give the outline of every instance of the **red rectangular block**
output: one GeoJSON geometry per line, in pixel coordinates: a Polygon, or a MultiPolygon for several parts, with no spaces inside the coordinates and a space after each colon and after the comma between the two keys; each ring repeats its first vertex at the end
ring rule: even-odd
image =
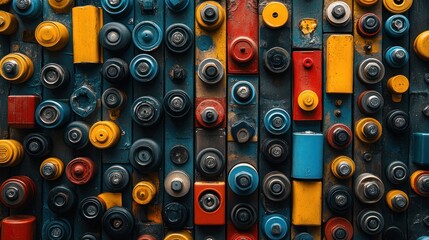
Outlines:
{"type": "Polygon", "coordinates": [[[258,37],[259,27],[258,6],[257,1],[249,0],[227,0],[227,47],[228,45],[227,53],[228,57],[227,62],[227,74],[258,74],[258,37]]]}
{"type": "Polygon", "coordinates": [[[322,107],[323,103],[322,96],[322,51],[294,51],[292,55],[293,65],[293,120],[299,121],[312,120],[322,120],[322,107]]]}
{"type": "Polygon", "coordinates": [[[226,207],[225,182],[195,182],[194,187],[194,223],[197,225],[225,225],[225,209],[226,207]],[[215,210],[210,212],[203,209],[200,203],[200,199],[207,194],[212,194],[216,195],[219,199],[219,207],[215,210]]]}
{"type": "Polygon", "coordinates": [[[40,101],[40,97],[36,95],[12,95],[8,97],[8,126],[15,128],[34,128],[35,124],[35,112],[36,108],[40,101]]]}

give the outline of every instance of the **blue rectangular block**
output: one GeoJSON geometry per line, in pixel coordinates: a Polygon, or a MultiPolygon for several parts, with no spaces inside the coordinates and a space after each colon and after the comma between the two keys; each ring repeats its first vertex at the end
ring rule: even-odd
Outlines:
{"type": "Polygon", "coordinates": [[[429,133],[413,133],[412,140],[412,147],[411,151],[413,155],[413,162],[416,164],[425,166],[429,166],[429,148],[427,147],[429,144],[429,133]]]}
{"type": "Polygon", "coordinates": [[[305,132],[297,132],[293,133],[293,137],[292,166],[292,177],[296,179],[322,179],[323,171],[323,134],[307,131],[305,132]]]}

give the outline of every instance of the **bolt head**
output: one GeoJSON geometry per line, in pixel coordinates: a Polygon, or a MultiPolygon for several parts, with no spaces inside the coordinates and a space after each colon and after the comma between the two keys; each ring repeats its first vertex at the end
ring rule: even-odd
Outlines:
{"type": "Polygon", "coordinates": [[[366,102],[367,106],[372,109],[379,109],[377,108],[381,107],[382,102],[380,98],[377,96],[373,95],[369,97],[368,98],[366,102]]]}
{"type": "Polygon", "coordinates": [[[141,74],[146,75],[144,74],[148,74],[148,73],[150,69],[150,68],[149,64],[145,62],[140,62],[142,63],[139,63],[137,67],[137,71],[141,74]]]}
{"type": "Polygon", "coordinates": [[[175,192],[179,192],[183,190],[183,182],[179,180],[173,180],[171,183],[171,189],[175,192]]]}
{"type": "Polygon", "coordinates": [[[335,19],[339,19],[343,18],[346,14],[346,10],[343,5],[339,5],[335,6],[332,10],[332,14],[335,19]]]}
{"type": "Polygon", "coordinates": [[[373,182],[369,182],[364,185],[364,195],[369,199],[375,199],[379,196],[380,192],[379,186],[377,184],[373,182]]]}
{"type": "Polygon", "coordinates": [[[402,19],[396,19],[392,21],[391,26],[394,30],[399,31],[403,29],[404,27],[404,21],[403,23],[402,19]]]}
{"type": "Polygon", "coordinates": [[[276,223],[277,224],[273,224],[271,227],[271,234],[274,235],[280,235],[282,230],[281,225],[276,223]]]}
{"type": "Polygon", "coordinates": [[[106,39],[111,43],[116,43],[118,42],[120,38],[120,34],[117,31],[113,30],[114,31],[109,31],[107,34],[106,39]]]}
{"type": "Polygon", "coordinates": [[[352,170],[351,166],[346,162],[342,162],[338,165],[338,169],[337,170],[340,176],[347,176],[351,174],[352,170]]]}
{"type": "Polygon", "coordinates": [[[379,133],[379,131],[378,127],[375,123],[369,122],[364,125],[364,127],[363,132],[366,138],[371,139],[373,139],[377,137],[379,133]]]}
{"type": "Polygon", "coordinates": [[[366,18],[364,22],[365,26],[366,27],[371,29],[372,28],[376,26],[377,20],[372,16],[370,16],[366,18]]]}
{"type": "Polygon", "coordinates": [[[343,240],[347,238],[348,236],[347,232],[344,228],[340,227],[337,227],[333,232],[333,236],[335,240],[343,240]]]}
{"type": "Polygon", "coordinates": [[[268,151],[271,157],[275,158],[279,158],[283,155],[284,151],[283,147],[282,146],[278,144],[275,144],[269,147],[268,151]]]}
{"type": "Polygon", "coordinates": [[[248,173],[244,172],[241,172],[237,174],[235,180],[238,187],[245,190],[251,187],[252,181],[251,177],[248,173]]]}
{"type": "Polygon", "coordinates": [[[348,201],[347,197],[343,194],[338,194],[336,195],[335,196],[335,204],[340,207],[343,207],[347,205],[348,201]]]}
{"type": "Polygon", "coordinates": [[[270,189],[273,194],[275,195],[279,195],[283,193],[284,189],[283,184],[281,182],[277,181],[273,181],[270,185],[270,189]]]}
{"type": "Polygon", "coordinates": [[[399,195],[395,196],[392,200],[392,203],[395,207],[396,208],[402,209],[406,207],[407,205],[407,201],[405,197],[401,195],[399,195]]]}

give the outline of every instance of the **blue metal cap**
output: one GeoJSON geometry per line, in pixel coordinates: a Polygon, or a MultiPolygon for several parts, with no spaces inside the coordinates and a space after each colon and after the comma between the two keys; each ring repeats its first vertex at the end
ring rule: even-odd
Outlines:
{"type": "Polygon", "coordinates": [[[135,56],[130,63],[130,69],[132,77],[136,80],[140,82],[148,82],[154,79],[156,76],[158,72],[158,64],[156,60],[151,55],[145,54],[138,54],[140,55],[135,56]]]}
{"type": "Polygon", "coordinates": [[[297,234],[294,239],[295,240],[313,240],[313,236],[311,234],[307,233],[304,232],[304,233],[297,234]]]}
{"type": "Polygon", "coordinates": [[[288,224],[284,216],[279,214],[273,214],[265,217],[263,221],[263,228],[264,232],[268,239],[276,240],[283,239],[286,235],[288,231],[288,224]]]}
{"type": "Polygon", "coordinates": [[[234,166],[230,171],[228,177],[228,183],[232,191],[238,195],[245,196],[249,195],[255,192],[258,187],[259,179],[257,170],[254,167],[247,163],[241,163],[234,166]]]}
{"type": "Polygon", "coordinates": [[[408,33],[410,26],[409,20],[405,16],[398,14],[390,17],[386,20],[385,27],[386,32],[390,37],[397,38],[408,34],[408,33]]]}
{"type": "Polygon", "coordinates": [[[393,46],[387,50],[385,56],[385,60],[388,65],[393,68],[399,68],[403,67],[407,64],[409,60],[409,56],[408,52],[405,48],[398,46],[393,46]]]}
{"type": "Polygon", "coordinates": [[[12,7],[14,11],[18,15],[24,18],[29,18],[27,19],[35,18],[41,15],[42,13],[42,2],[39,0],[13,0],[12,5],[12,7]]]}
{"type": "Polygon", "coordinates": [[[37,107],[35,112],[35,116],[37,124],[45,128],[55,128],[59,127],[63,125],[69,121],[71,116],[71,112],[70,107],[68,103],[58,101],[50,100],[46,100],[41,103],[37,107]]]}
{"type": "Polygon", "coordinates": [[[105,11],[110,14],[115,16],[119,16],[127,14],[131,9],[133,5],[131,0],[101,0],[101,5],[104,10],[105,11]]]}
{"type": "Polygon", "coordinates": [[[161,43],[163,36],[163,34],[160,27],[155,23],[150,21],[142,21],[134,27],[132,35],[133,41],[136,46],[137,47],[143,51],[152,51],[158,48],[161,43]]]}
{"type": "Polygon", "coordinates": [[[255,89],[253,85],[250,82],[246,81],[238,81],[232,86],[231,91],[231,95],[234,102],[240,105],[245,105],[249,104],[254,100],[255,96],[255,89]]]}
{"type": "Polygon", "coordinates": [[[283,109],[279,108],[273,108],[266,113],[264,119],[264,124],[267,131],[272,134],[276,135],[280,135],[285,133],[289,130],[291,123],[291,118],[287,111],[283,109]]]}

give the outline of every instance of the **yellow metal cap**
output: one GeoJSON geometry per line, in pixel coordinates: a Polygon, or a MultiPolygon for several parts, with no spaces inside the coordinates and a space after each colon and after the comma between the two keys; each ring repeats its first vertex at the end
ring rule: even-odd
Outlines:
{"type": "Polygon", "coordinates": [[[74,1],[72,0],[48,0],[48,3],[53,10],[58,13],[65,13],[69,12],[71,8],[73,5],[74,1]]]}
{"type": "Polygon", "coordinates": [[[404,0],[399,3],[398,3],[394,0],[383,0],[384,7],[389,11],[396,14],[405,12],[406,11],[412,6],[413,2],[413,0],[404,0]]]}
{"type": "Polygon", "coordinates": [[[355,166],[354,162],[350,157],[344,156],[338,156],[332,161],[331,166],[331,170],[335,177],[339,179],[347,179],[352,177],[355,171],[355,166]],[[342,173],[341,172],[341,168],[343,164],[347,164],[348,165],[350,169],[349,174],[345,175],[342,173]]]}
{"type": "Polygon", "coordinates": [[[360,6],[367,7],[371,6],[377,3],[379,1],[377,0],[356,0],[356,4],[357,2],[360,6]]]}
{"type": "Polygon", "coordinates": [[[154,185],[150,182],[146,181],[142,181],[138,183],[137,183],[132,192],[132,197],[135,202],[141,205],[143,205],[147,204],[154,198],[156,193],[156,189],[154,185]]]}
{"type": "Polygon", "coordinates": [[[379,140],[382,135],[382,127],[379,121],[373,118],[363,118],[359,120],[358,120],[356,124],[355,133],[359,140],[366,143],[373,143],[379,140]],[[368,126],[373,125],[373,124],[377,127],[377,131],[375,136],[371,137],[366,133],[365,129],[369,129],[370,133],[372,128],[368,126]]]}
{"type": "Polygon", "coordinates": [[[33,75],[34,71],[34,67],[33,63],[30,58],[25,55],[21,53],[10,53],[2,58],[0,61],[0,74],[4,79],[13,83],[22,83],[28,80],[33,75]],[[5,72],[4,64],[9,64],[9,68],[10,72],[5,72]]]}
{"type": "Polygon", "coordinates": [[[37,27],[35,31],[35,37],[38,43],[42,46],[50,50],[56,51],[61,49],[66,46],[69,39],[69,33],[66,27],[62,24],[58,22],[50,21],[41,22],[37,27]]]}
{"type": "Polygon", "coordinates": [[[301,109],[305,111],[310,111],[314,110],[317,106],[319,102],[319,100],[317,95],[314,91],[308,90],[304,90],[306,91],[301,92],[298,97],[298,104],[301,109]]]}
{"type": "Polygon", "coordinates": [[[190,231],[184,230],[183,231],[175,232],[170,232],[165,236],[164,240],[191,240],[193,239],[191,234],[190,231]]]}
{"type": "Polygon", "coordinates": [[[279,28],[285,25],[288,20],[289,15],[288,10],[284,4],[280,2],[269,2],[265,7],[262,12],[262,18],[264,22],[268,27],[273,28],[279,28]]]}
{"type": "Polygon", "coordinates": [[[0,11],[0,34],[4,35],[8,35],[12,34],[16,31],[18,23],[14,15],[8,12],[2,11],[0,11]]]}
{"type": "Polygon", "coordinates": [[[388,88],[392,95],[392,101],[395,102],[400,102],[402,99],[402,94],[404,93],[408,90],[409,86],[409,81],[407,77],[403,75],[397,75],[390,78],[387,83],[388,88]]]}
{"type": "Polygon", "coordinates": [[[64,170],[64,164],[61,159],[54,157],[50,157],[52,158],[48,158],[41,163],[40,168],[39,170],[42,177],[47,180],[54,180],[59,178],[62,174],[64,170]],[[45,173],[44,172],[47,165],[51,165],[49,164],[53,165],[54,169],[53,170],[51,166],[52,175],[48,175],[45,173]]]}
{"type": "Polygon", "coordinates": [[[386,201],[388,206],[392,211],[397,212],[401,212],[405,211],[408,207],[409,203],[409,199],[406,193],[400,190],[390,190],[386,195],[386,201]]]}
{"type": "Polygon", "coordinates": [[[108,148],[113,146],[119,141],[120,137],[120,130],[117,124],[112,121],[100,121],[96,123],[90,128],[89,134],[89,138],[92,145],[96,147],[101,149],[108,148]]]}
{"type": "Polygon", "coordinates": [[[225,11],[223,7],[218,3],[214,1],[208,1],[201,3],[197,8],[195,12],[196,15],[195,18],[198,24],[199,25],[204,29],[209,30],[213,30],[217,29],[224,23],[225,17],[225,11]],[[203,9],[208,5],[211,5],[218,9],[218,17],[216,21],[208,23],[203,20],[202,13],[203,9]]]}
{"type": "Polygon", "coordinates": [[[429,30],[428,30],[419,34],[416,38],[414,42],[414,50],[419,57],[423,60],[425,61],[429,61],[429,30]]]}
{"type": "Polygon", "coordinates": [[[5,140],[0,140],[0,167],[8,167],[15,166],[20,163],[23,157],[23,149],[22,144],[15,140],[9,139],[3,139],[5,140]]]}

